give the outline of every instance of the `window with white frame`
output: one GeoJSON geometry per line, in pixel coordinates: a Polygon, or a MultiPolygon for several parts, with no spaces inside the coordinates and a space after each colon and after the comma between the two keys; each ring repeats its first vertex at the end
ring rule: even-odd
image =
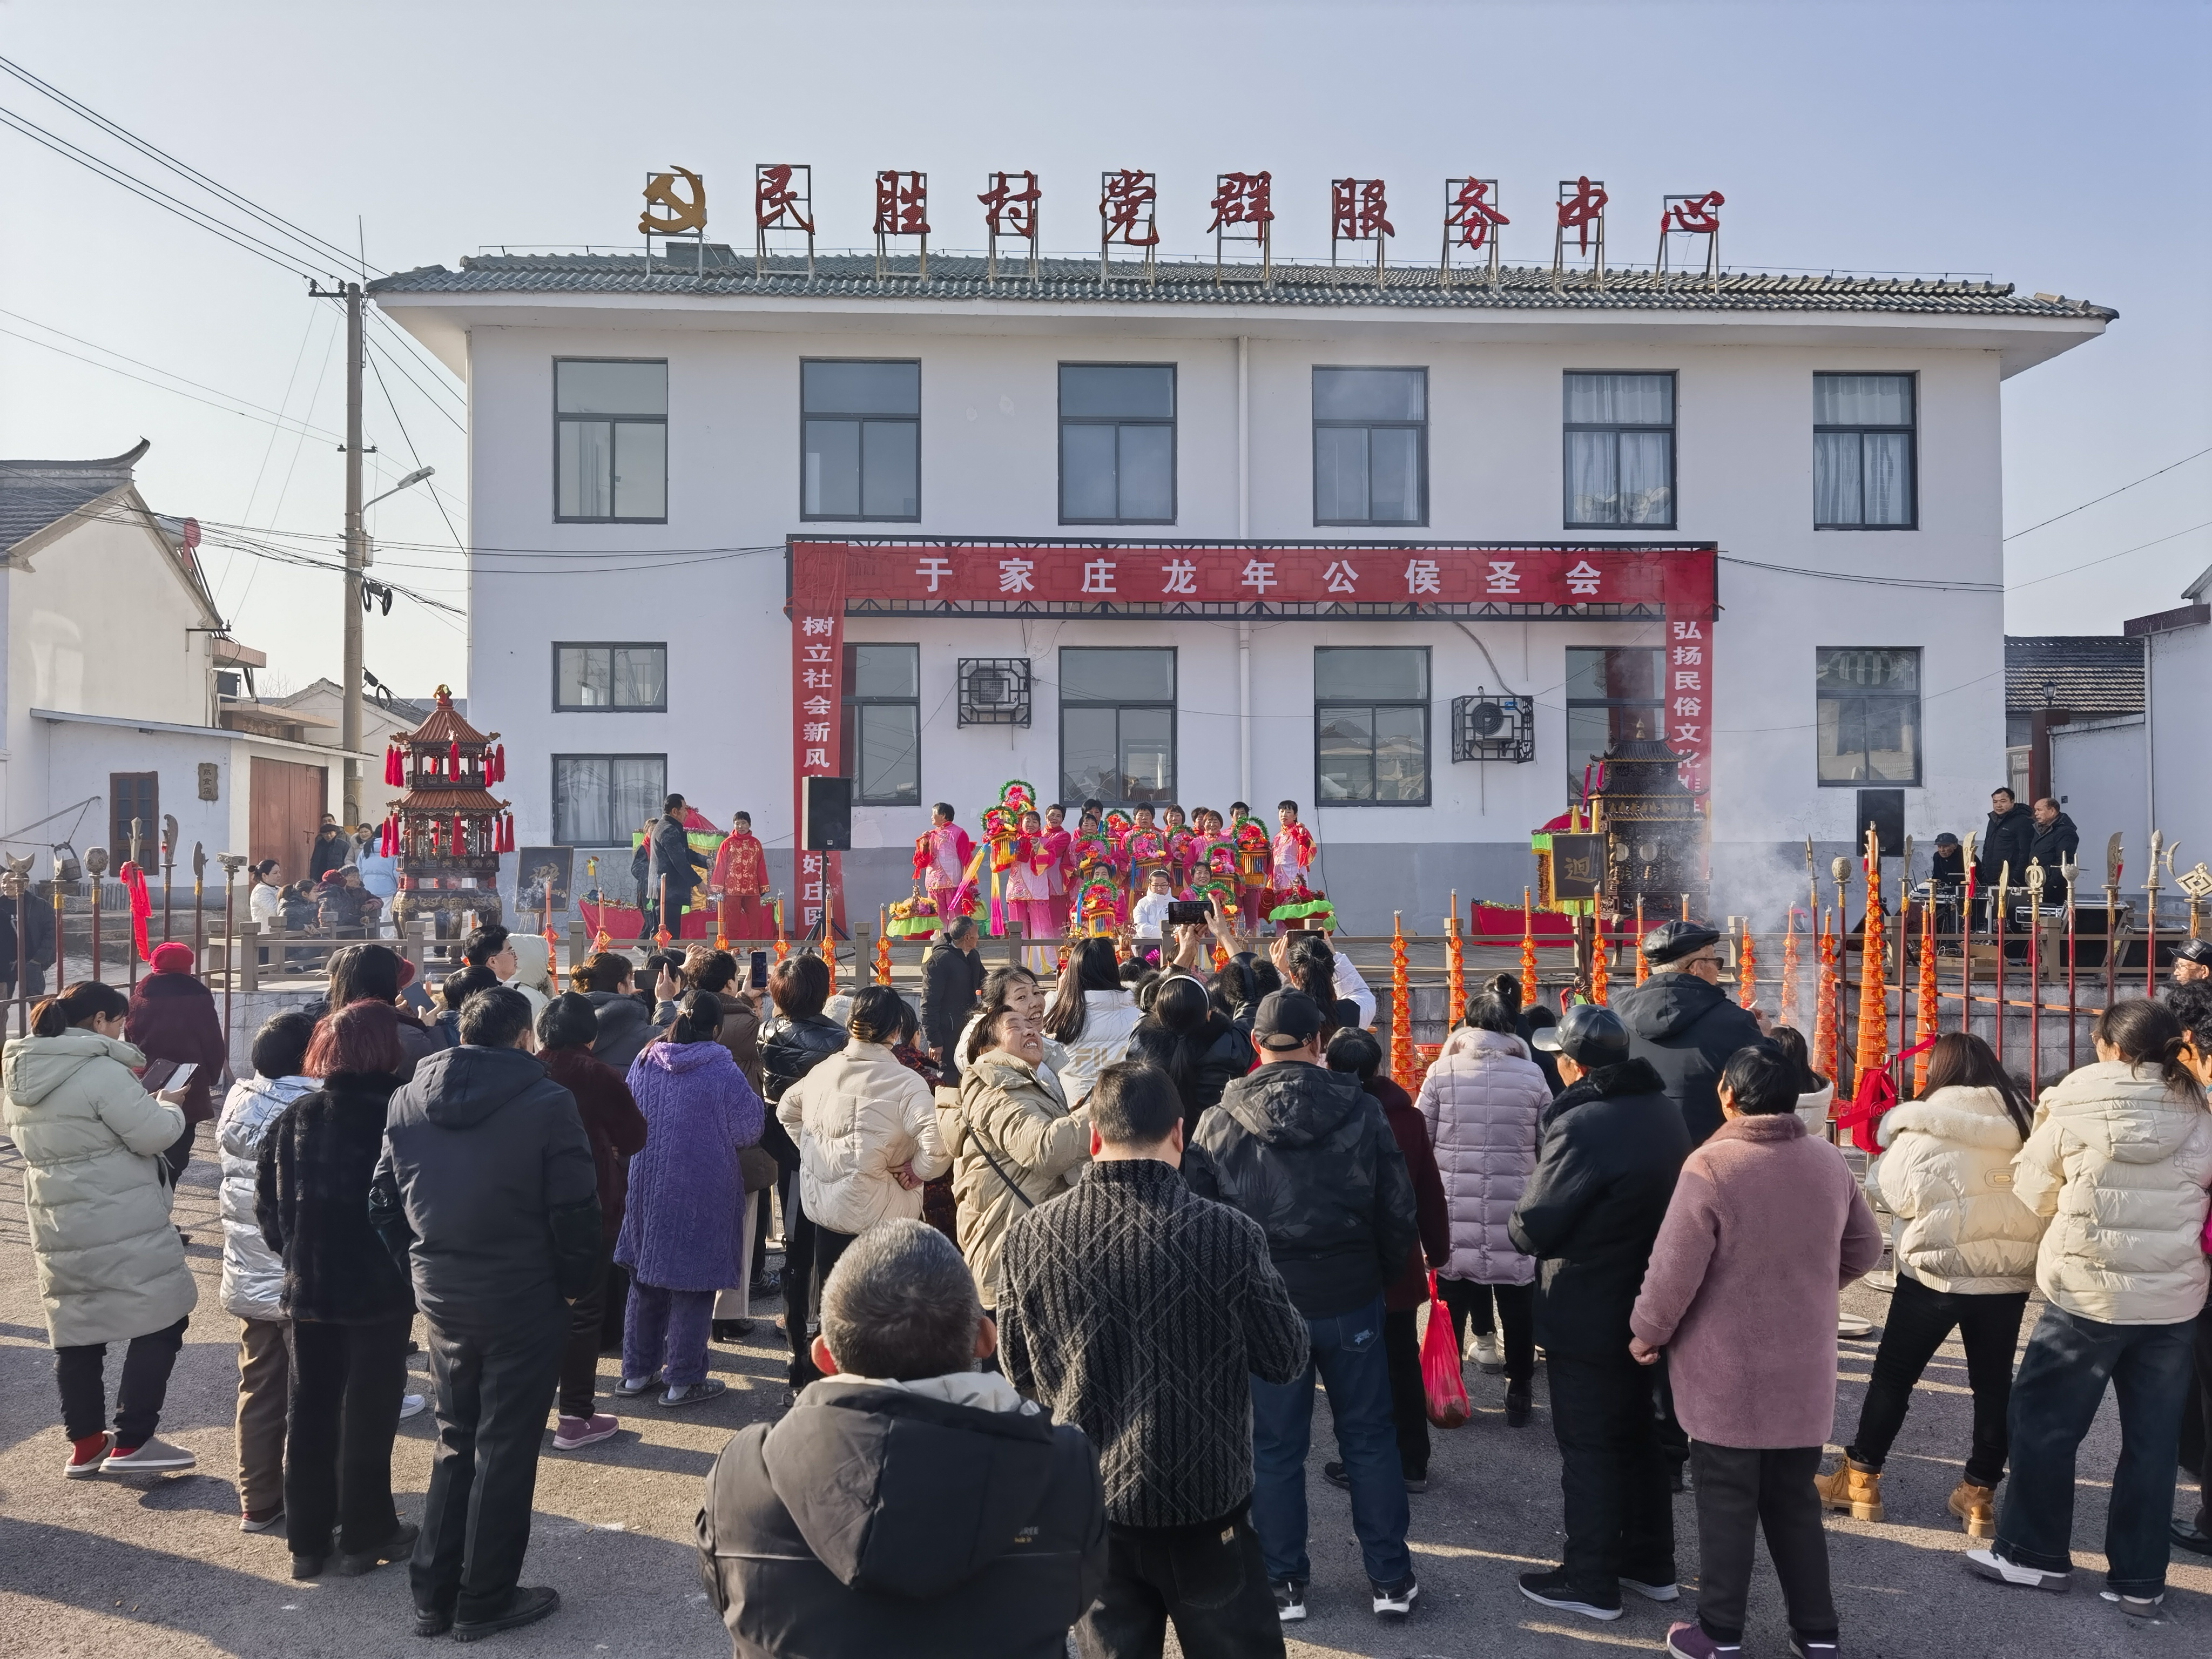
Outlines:
{"type": "Polygon", "coordinates": [[[665,360],[556,359],[555,363],[556,518],[565,522],[665,522],[667,489],[667,365],[665,360]]]}
{"type": "Polygon", "coordinates": [[[1675,380],[1674,374],[1570,373],[1565,375],[1564,445],[1565,522],[1571,528],[1635,526],[1672,528],[1675,522],[1674,409],[1675,380]]]}
{"type": "Polygon", "coordinates": [[[1915,378],[1910,374],[1814,374],[1814,527],[1823,529],[1911,529],[1917,524],[1915,475],[1915,378]]]}
{"type": "Polygon", "coordinates": [[[666,792],[666,756],[660,754],[556,754],[552,757],[552,816],[555,843],[564,846],[617,847],[628,844],[632,834],[659,813],[666,792]]]}

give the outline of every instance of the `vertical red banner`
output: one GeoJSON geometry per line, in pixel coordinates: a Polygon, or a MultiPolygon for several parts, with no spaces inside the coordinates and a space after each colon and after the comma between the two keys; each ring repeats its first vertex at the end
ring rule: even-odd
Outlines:
{"type": "Polygon", "coordinates": [[[839,544],[795,544],[791,562],[792,694],[794,775],[793,830],[795,884],[794,907],[787,923],[801,933],[827,917],[833,931],[844,927],[840,855],[804,848],[805,796],[808,777],[842,775],[842,645],[848,564],[847,550],[839,544]]]}
{"type": "Polygon", "coordinates": [[[1705,611],[1684,614],[1670,608],[1667,623],[1667,647],[1662,666],[1666,732],[1670,746],[1684,757],[1679,771],[1684,783],[1693,793],[1704,797],[1710,792],[1712,744],[1712,623],[1705,611]]]}

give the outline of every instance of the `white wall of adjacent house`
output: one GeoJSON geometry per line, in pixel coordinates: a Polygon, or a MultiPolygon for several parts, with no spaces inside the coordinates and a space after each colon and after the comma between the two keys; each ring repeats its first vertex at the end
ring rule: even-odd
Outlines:
{"type": "MultiPolygon", "coordinates": [[[[690,310],[679,317],[612,298],[516,325],[471,323],[471,540],[484,550],[471,568],[471,720],[505,732],[520,840],[550,839],[553,756],[665,753],[670,784],[718,822],[746,807],[787,890],[793,818],[784,538],[799,534],[1235,538],[1239,530],[1237,322],[1168,322],[1143,308],[919,322],[893,305],[857,306],[833,319],[690,310]],[[818,356],[921,360],[921,521],[810,525],[800,519],[799,360],[818,356]],[[1058,520],[1056,364],[1074,360],[1176,364],[1177,522],[1171,527],[1062,526],[1058,520]],[[669,365],[666,524],[556,522],[552,362],[566,356],[665,358],[669,365]],[[557,641],[667,642],[668,713],[554,712],[552,652],[557,641]]],[[[2002,580],[1998,355],[1943,343],[1938,318],[1858,320],[1821,343],[1771,343],[1729,319],[1592,313],[1586,335],[1522,344],[1455,338],[1451,314],[1413,313],[1249,342],[1249,536],[1254,539],[1492,541],[1713,540],[1723,550],[1713,651],[1712,829],[1717,878],[1796,891],[1804,837],[1838,848],[1853,839],[1854,790],[1818,785],[1814,658],[1820,647],[1920,648],[1923,772],[1907,794],[1906,830],[1920,842],[1976,823],[2004,763],[2001,594],[1984,588],[1905,588],[1810,577],[1762,566],[1985,585],[2002,580]],[[1315,527],[1310,373],[1319,364],[1428,369],[1429,521],[1404,532],[1315,527]],[[1675,373],[1677,525],[1668,530],[1572,531],[1562,527],[1562,373],[1572,369],[1675,373]],[[1918,527],[1866,532],[1814,529],[1812,376],[1822,370],[1916,375],[1918,527]]],[[[1327,873],[1382,907],[1399,890],[1516,899],[1533,872],[1527,837],[1567,804],[1564,654],[1571,645],[1660,643],[1660,623],[1418,621],[1255,623],[1252,637],[1251,799],[1267,817],[1280,796],[1300,799],[1322,845],[1365,848],[1370,874],[1327,873]],[[1430,805],[1315,808],[1314,647],[1419,644],[1431,648],[1430,805]],[[1534,694],[1539,708],[1534,764],[1451,762],[1449,702],[1478,686],[1534,694]]],[[[1178,653],[1177,768],[1182,803],[1225,806],[1240,788],[1236,627],[1230,623],[854,619],[847,638],[921,646],[921,806],[860,810],[848,890],[864,909],[907,882],[905,862],[930,800],[952,800],[970,823],[1012,775],[1060,793],[1056,651],[1073,645],[1172,646],[1178,653]],[[953,663],[984,655],[1029,656],[1037,676],[1030,727],[957,727],[953,663]]]]}

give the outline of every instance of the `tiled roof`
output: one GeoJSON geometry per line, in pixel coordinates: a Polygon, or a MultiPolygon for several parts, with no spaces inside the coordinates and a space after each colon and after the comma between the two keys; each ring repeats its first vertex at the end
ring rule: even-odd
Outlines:
{"type": "Polygon", "coordinates": [[[149,441],[143,441],[121,455],[94,460],[0,460],[0,552],[5,552],[37,532],[131,480],[133,465],[149,448],[149,441]]]}
{"type": "Polygon", "coordinates": [[[416,729],[398,740],[413,746],[447,746],[454,744],[483,747],[491,740],[468,724],[457,710],[448,688],[438,686],[430,714],[416,729]]]}
{"type": "Polygon", "coordinates": [[[2008,712],[2032,714],[2046,708],[2082,714],[2118,714],[2141,712],[2143,705],[2142,647],[2140,641],[2117,635],[2006,636],[2006,707],[2008,712]]]}
{"type": "Polygon", "coordinates": [[[1445,284],[1434,268],[1392,268],[1378,286],[1370,267],[1277,264],[1263,286],[1256,265],[1230,266],[1218,283],[1212,260],[1160,260],[1149,283],[1139,261],[1116,259],[1113,281],[1102,283],[1097,259],[1048,258],[1033,283],[1019,259],[1000,258],[999,282],[986,281],[987,261],[972,255],[931,254],[927,283],[915,281],[911,254],[888,263],[896,274],[878,279],[872,254],[823,254],[810,277],[804,258],[774,257],[757,276],[753,258],[709,243],[702,270],[689,247],[647,261],[643,254],[503,254],[464,258],[458,270],[428,265],[370,283],[370,295],[588,293],[904,300],[1417,307],[1475,310],[1854,312],[2112,320],[2116,311],[2066,296],[2016,294],[2011,283],[1948,279],[1724,272],[1716,283],[1693,274],[1613,271],[1600,287],[1585,271],[1554,281],[1549,268],[1508,267],[1494,287],[1485,274],[1461,270],[1445,284]]]}

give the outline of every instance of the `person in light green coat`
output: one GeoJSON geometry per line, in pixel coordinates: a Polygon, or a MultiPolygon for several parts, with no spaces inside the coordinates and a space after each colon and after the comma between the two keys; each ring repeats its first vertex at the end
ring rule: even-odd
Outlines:
{"type": "Polygon", "coordinates": [[[134,1073],[146,1057],[120,1037],[128,1000],[112,987],[82,981],[38,1006],[28,1036],[9,1041],[0,1054],[0,1122],[24,1158],[27,1220],[72,1455],[64,1471],[71,1477],[138,1470],[172,1472],[194,1467],[194,1455],[155,1437],[168,1379],[198,1290],[170,1215],[173,1193],[162,1153],[184,1131],[184,1109],[146,1092],[134,1073]],[[103,1363],[110,1342],[128,1342],[112,1432],[108,1430],[103,1363]]]}

